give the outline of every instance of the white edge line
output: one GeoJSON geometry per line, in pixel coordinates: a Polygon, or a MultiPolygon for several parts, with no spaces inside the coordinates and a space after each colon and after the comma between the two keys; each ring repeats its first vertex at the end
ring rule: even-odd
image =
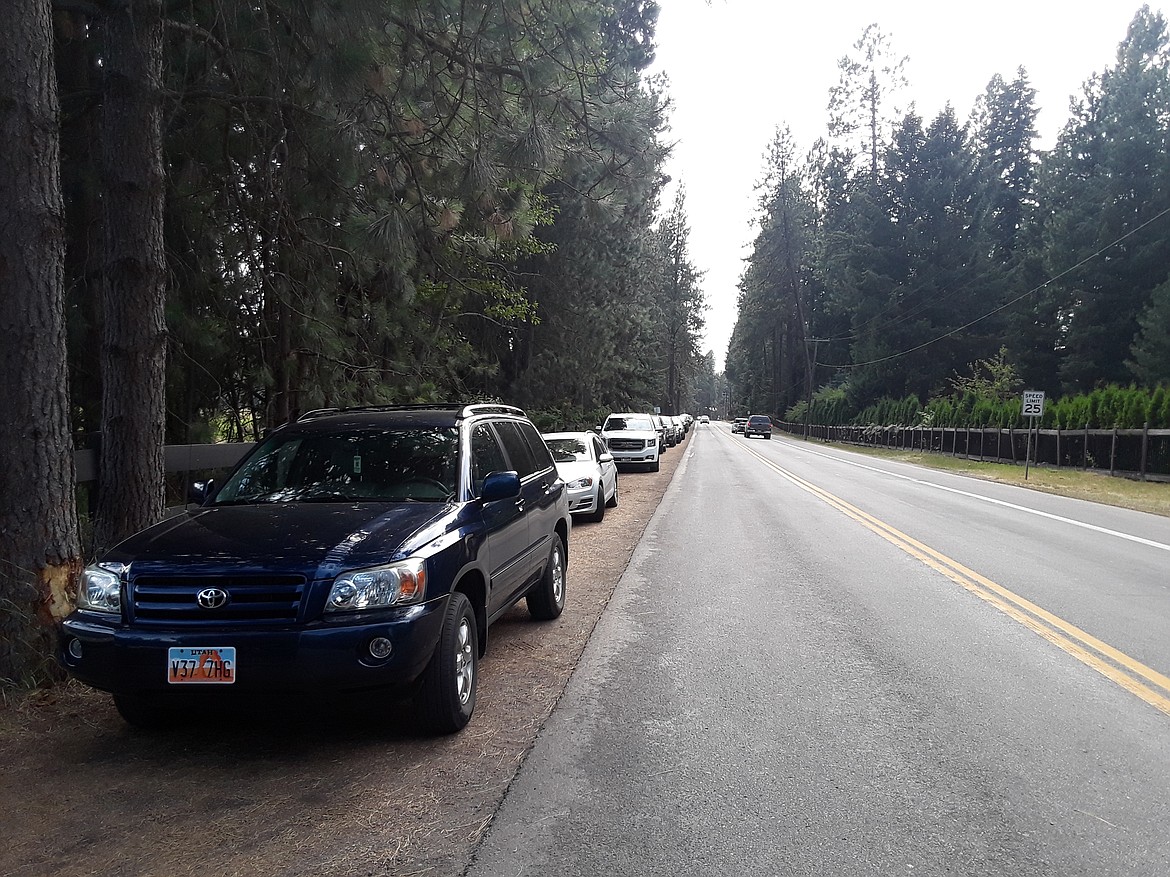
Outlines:
{"type": "Polygon", "coordinates": [[[811,448],[805,448],[811,453],[853,466],[881,474],[1004,507],[1133,542],[1164,551],[1170,551],[1170,545],[1130,534],[1121,532],[1008,502],[897,473],[821,452],[811,448]]]}

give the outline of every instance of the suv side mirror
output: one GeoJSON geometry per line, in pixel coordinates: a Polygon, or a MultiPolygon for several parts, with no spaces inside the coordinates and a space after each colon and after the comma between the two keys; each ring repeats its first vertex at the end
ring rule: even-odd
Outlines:
{"type": "Polygon", "coordinates": [[[214,493],[216,485],[214,479],[206,481],[201,481],[193,482],[189,487],[187,497],[187,502],[201,505],[214,493]]]}
{"type": "Polygon", "coordinates": [[[482,501],[486,503],[519,496],[521,489],[519,474],[514,470],[490,472],[485,478],[481,494],[482,501]]]}
{"type": "Polygon", "coordinates": [[[598,457],[599,463],[604,463],[613,462],[614,458],[612,454],[607,452],[602,454],[598,457]]]}

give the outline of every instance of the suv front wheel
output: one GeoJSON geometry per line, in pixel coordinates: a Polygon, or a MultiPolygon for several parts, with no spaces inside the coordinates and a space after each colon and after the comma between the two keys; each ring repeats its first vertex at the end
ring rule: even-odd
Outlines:
{"type": "Polygon", "coordinates": [[[425,671],[422,691],[424,716],[430,731],[439,734],[449,734],[459,731],[469,722],[475,706],[478,671],[478,634],[473,609],[464,593],[456,591],[451,594],[445,614],[438,646],[425,671]]]}

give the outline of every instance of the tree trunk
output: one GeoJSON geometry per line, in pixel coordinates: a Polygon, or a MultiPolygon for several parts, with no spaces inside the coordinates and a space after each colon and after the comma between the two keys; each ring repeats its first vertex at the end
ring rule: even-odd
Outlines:
{"type": "Polygon", "coordinates": [[[82,562],[74,497],[74,471],[70,433],[64,307],[64,215],[59,176],[59,108],[54,64],[50,0],[2,0],[0,10],[0,176],[0,411],[0,454],[4,455],[0,472],[0,682],[36,683],[56,674],[52,653],[54,623],[68,612],[82,562]]]}
{"type": "Polygon", "coordinates": [[[103,189],[104,253],[101,292],[102,437],[95,542],[100,551],[161,518],[164,497],[165,289],[165,259],[163,239],[164,182],[162,160],[160,90],[162,71],[162,29],[161,0],[132,0],[126,4],[111,5],[97,23],[101,38],[103,86],[100,114],[100,161],[103,189]]]}

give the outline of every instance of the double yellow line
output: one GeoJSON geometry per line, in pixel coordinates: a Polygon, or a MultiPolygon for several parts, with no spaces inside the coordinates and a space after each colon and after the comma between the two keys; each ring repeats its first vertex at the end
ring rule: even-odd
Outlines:
{"type": "Polygon", "coordinates": [[[1165,714],[1170,715],[1170,678],[1149,667],[1037,605],[830,493],[777,465],[753,450],[752,454],[772,470],[796,486],[815,496],[987,602],[1085,664],[1165,714]]]}

